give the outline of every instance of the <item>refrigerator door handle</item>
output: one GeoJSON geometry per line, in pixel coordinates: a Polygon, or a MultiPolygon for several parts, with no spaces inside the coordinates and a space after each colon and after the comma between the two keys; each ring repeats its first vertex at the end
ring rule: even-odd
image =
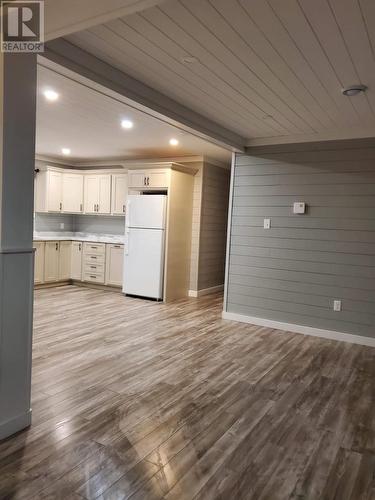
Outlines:
{"type": "Polygon", "coordinates": [[[131,223],[130,220],[130,208],[131,202],[132,201],[128,200],[126,202],[126,227],[129,227],[131,223]]]}
{"type": "Polygon", "coordinates": [[[126,226],[125,229],[124,247],[124,255],[129,255],[129,234],[130,230],[128,226],[126,226]]]}

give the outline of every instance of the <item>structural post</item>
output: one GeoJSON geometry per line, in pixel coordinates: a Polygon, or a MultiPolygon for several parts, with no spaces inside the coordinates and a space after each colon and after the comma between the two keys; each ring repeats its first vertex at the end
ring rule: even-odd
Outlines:
{"type": "Polygon", "coordinates": [[[30,425],[31,419],[30,398],[33,296],[33,277],[34,257],[32,245],[33,227],[33,189],[35,145],[36,97],[36,54],[0,54],[0,440],[30,425]]]}

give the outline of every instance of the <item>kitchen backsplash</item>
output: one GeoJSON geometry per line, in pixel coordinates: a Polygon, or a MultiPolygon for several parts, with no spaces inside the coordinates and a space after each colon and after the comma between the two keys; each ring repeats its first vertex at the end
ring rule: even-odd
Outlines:
{"type": "Polygon", "coordinates": [[[52,214],[45,214],[35,213],[34,230],[38,232],[78,232],[100,234],[107,234],[120,235],[124,234],[125,224],[125,217],[117,216],[103,216],[52,214]]]}
{"type": "Polygon", "coordinates": [[[125,230],[125,217],[119,216],[105,216],[75,215],[74,218],[74,231],[78,232],[100,234],[108,234],[119,235],[124,234],[125,230]]]}
{"type": "Polygon", "coordinates": [[[48,214],[36,213],[34,221],[34,230],[38,232],[74,232],[74,215],[58,214],[48,214]]]}

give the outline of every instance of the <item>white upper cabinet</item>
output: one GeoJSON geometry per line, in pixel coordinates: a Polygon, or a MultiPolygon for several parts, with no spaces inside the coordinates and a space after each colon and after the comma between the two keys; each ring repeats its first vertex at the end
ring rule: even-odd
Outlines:
{"type": "Polygon", "coordinates": [[[146,187],[146,179],[145,172],[141,171],[129,171],[128,174],[128,182],[129,188],[133,188],[146,187]]]}
{"type": "Polygon", "coordinates": [[[84,209],[85,213],[90,213],[94,214],[97,213],[98,195],[98,175],[85,175],[84,198],[84,209]]]}
{"type": "Polygon", "coordinates": [[[70,173],[63,173],[62,182],[62,211],[66,213],[83,213],[83,198],[84,178],[82,174],[70,173]]]}
{"type": "Polygon", "coordinates": [[[142,189],[148,189],[152,188],[163,189],[168,188],[169,184],[170,175],[170,171],[167,169],[151,169],[149,170],[140,171],[136,170],[130,171],[129,170],[128,175],[129,188],[142,189]]]}
{"type": "Polygon", "coordinates": [[[167,188],[169,185],[169,172],[171,171],[165,170],[151,170],[148,172],[146,172],[147,176],[147,187],[152,188],[167,188]]]}
{"type": "Polygon", "coordinates": [[[128,187],[128,174],[113,174],[112,177],[112,213],[115,215],[125,215],[127,197],[128,187]]]}
{"type": "Polygon", "coordinates": [[[83,209],[83,175],[69,171],[59,171],[52,168],[37,173],[35,181],[35,212],[76,213],[82,213],[83,209]]]}
{"type": "Polygon", "coordinates": [[[96,214],[111,214],[111,174],[90,174],[85,176],[84,201],[84,209],[85,213],[96,214]]]}
{"type": "Polygon", "coordinates": [[[35,212],[60,212],[62,208],[62,172],[51,170],[47,170],[38,172],[35,179],[35,212]]]}
{"type": "Polygon", "coordinates": [[[49,171],[48,174],[47,200],[47,210],[54,212],[60,212],[62,209],[62,188],[63,174],[59,172],[49,171]]]}
{"type": "Polygon", "coordinates": [[[111,175],[110,174],[106,175],[99,175],[99,202],[98,213],[105,214],[109,214],[111,211],[111,175]]]}

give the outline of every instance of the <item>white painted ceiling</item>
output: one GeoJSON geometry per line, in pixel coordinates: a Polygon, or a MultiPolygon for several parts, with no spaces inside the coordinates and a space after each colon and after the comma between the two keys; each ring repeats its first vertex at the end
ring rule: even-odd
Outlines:
{"type": "Polygon", "coordinates": [[[157,158],[167,158],[183,156],[202,155],[228,163],[231,157],[230,152],[190,134],[119,101],[73,80],[48,68],[38,65],[38,85],[36,155],[68,160],[60,153],[63,147],[71,149],[70,161],[78,161],[116,159],[157,158]],[[46,89],[52,89],[59,93],[59,99],[54,102],[47,101],[42,93],[46,89]],[[121,120],[127,118],[135,122],[132,130],[121,129],[121,120]],[[178,147],[171,147],[168,142],[172,137],[179,140],[178,147]]]}
{"type": "Polygon", "coordinates": [[[99,25],[67,37],[69,41],[174,99],[248,139],[249,144],[288,142],[295,140],[331,139],[375,135],[375,0],[168,0],[158,5],[134,14],[99,25]],[[349,99],[341,94],[342,87],[360,82],[368,86],[367,93],[349,99]]]}
{"type": "Polygon", "coordinates": [[[64,0],[44,0],[45,29],[45,37],[47,41],[67,34],[82,30],[109,20],[115,18],[137,12],[149,7],[157,4],[165,0],[64,0]]]}

